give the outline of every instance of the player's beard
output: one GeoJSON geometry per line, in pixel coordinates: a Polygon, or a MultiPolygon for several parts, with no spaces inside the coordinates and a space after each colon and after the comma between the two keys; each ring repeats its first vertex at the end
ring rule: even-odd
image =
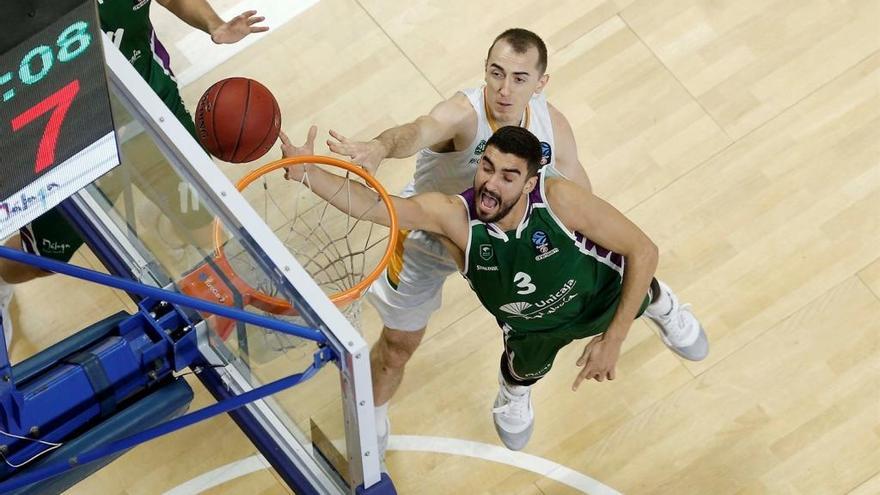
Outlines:
{"type": "Polygon", "coordinates": [[[483,185],[477,191],[475,198],[475,209],[479,220],[486,223],[493,223],[497,222],[506,216],[510,212],[517,202],[518,198],[513,199],[507,203],[503,202],[501,197],[494,193],[486,191],[483,185]],[[487,217],[483,215],[480,209],[480,204],[484,193],[492,197],[496,200],[498,209],[495,214],[487,217]]]}

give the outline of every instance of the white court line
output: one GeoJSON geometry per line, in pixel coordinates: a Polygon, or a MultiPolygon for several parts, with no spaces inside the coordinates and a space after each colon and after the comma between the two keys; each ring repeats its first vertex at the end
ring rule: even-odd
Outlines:
{"type": "Polygon", "coordinates": [[[593,495],[621,495],[619,492],[579,472],[557,463],[544,458],[494,445],[458,439],[442,437],[399,435],[391,435],[389,445],[389,450],[431,452],[470,457],[505,464],[535,473],[586,493],[593,495]]]}
{"type": "Polygon", "coordinates": [[[262,455],[253,455],[253,456],[225,465],[203,474],[184,483],[164,493],[164,495],[192,495],[199,494],[209,489],[223,484],[234,479],[265,469],[269,469],[271,466],[262,455]]]}
{"type": "MultiPolygon", "coordinates": [[[[507,449],[499,446],[453,438],[405,435],[391,435],[389,443],[389,450],[427,452],[470,457],[508,465],[524,470],[533,472],[590,495],[621,495],[619,492],[583,474],[565,466],[541,457],[507,449]]],[[[165,493],[164,495],[196,495],[234,479],[268,468],[268,462],[260,455],[256,455],[225,465],[192,479],[165,493]]]]}
{"type": "Polygon", "coordinates": [[[244,0],[229,9],[218,13],[222,19],[228,20],[237,15],[247,10],[257,10],[259,16],[266,16],[266,21],[260,24],[270,27],[270,31],[251,35],[234,44],[215,45],[202,31],[194,30],[174,44],[191,65],[181,72],[175,74],[180,87],[186,86],[232,57],[268,35],[317,3],[319,0],[244,0]]]}

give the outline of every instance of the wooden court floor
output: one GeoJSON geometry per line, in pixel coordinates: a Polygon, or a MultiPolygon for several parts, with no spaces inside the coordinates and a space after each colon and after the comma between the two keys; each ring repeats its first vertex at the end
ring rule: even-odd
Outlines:
{"type": "MultiPolygon", "coordinates": [[[[536,428],[525,453],[571,469],[626,494],[880,494],[880,26],[880,2],[872,0],[601,0],[477,2],[464,0],[322,0],[272,30],[260,40],[212,68],[192,48],[192,31],[162,15],[155,15],[159,36],[168,44],[190,106],[213,81],[236,74],[262,80],[279,98],[285,130],[299,142],[310,124],[367,140],[389,126],[409,121],[458,89],[480,84],[485,53],[494,36],[507,27],[522,26],[542,34],[550,49],[548,96],[573,125],[582,162],[599,194],[636,221],[661,248],[659,274],[699,315],[711,340],[711,355],[701,363],[684,362],[667,350],[644,321],[635,322],[619,363],[618,380],[570,389],[580,344],[561,352],[551,375],[535,388],[536,428]]],[[[447,283],[443,308],[436,314],[391,409],[392,434],[464,440],[498,446],[489,411],[495,393],[500,332],[460,278],[454,275],[447,283]]],[[[256,453],[229,419],[219,418],[138,448],[69,491],[73,494],[161,494],[204,473],[256,453]]],[[[460,455],[393,449],[410,445],[393,439],[387,465],[401,494],[507,493],[544,495],[578,493],[575,488],[523,467],[460,455]]],[[[124,305],[124,296],[54,276],[18,287],[13,310],[17,332],[12,354],[17,361],[124,305]]],[[[271,470],[261,470],[208,490],[213,494],[287,494],[271,470]]],[[[394,191],[413,173],[413,159],[386,162],[378,176],[394,191]]],[[[255,7],[271,15],[301,2],[213,2],[220,12],[255,7]]],[[[378,320],[367,308],[363,327],[369,342],[377,337],[378,320]]],[[[229,177],[238,178],[249,168],[222,164],[229,177]]],[[[95,266],[94,256],[82,250],[74,261],[95,266]]],[[[199,393],[195,407],[209,403],[205,393],[199,393]]]]}

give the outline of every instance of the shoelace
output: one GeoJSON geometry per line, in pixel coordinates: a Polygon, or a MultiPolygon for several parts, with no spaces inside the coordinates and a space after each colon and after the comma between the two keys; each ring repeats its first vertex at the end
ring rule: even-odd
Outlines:
{"type": "Polygon", "coordinates": [[[529,393],[526,393],[520,396],[511,394],[504,389],[502,393],[507,402],[500,406],[493,408],[493,413],[507,413],[507,415],[512,416],[518,420],[527,421],[529,420],[528,408],[529,402],[529,393]]]}
{"type": "Polygon", "coordinates": [[[668,339],[674,343],[682,341],[686,335],[686,332],[689,328],[687,318],[684,313],[689,311],[691,304],[687,303],[675,308],[667,315],[659,317],[664,323],[663,327],[668,339]]]}

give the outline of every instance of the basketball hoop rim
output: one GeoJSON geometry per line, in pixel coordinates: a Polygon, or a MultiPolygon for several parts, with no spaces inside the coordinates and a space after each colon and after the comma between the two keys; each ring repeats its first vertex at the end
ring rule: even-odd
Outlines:
{"type": "MultiPolygon", "coordinates": [[[[399,234],[398,219],[390,196],[380,182],[362,168],[352,163],[336,158],[318,155],[303,155],[294,157],[284,158],[266,164],[248,173],[235,184],[237,190],[242,191],[257,179],[273,171],[286,167],[310,164],[329,165],[343,169],[360,177],[379,194],[381,200],[390,213],[390,231],[386,250],[376,267],[359,282],[346,290],[327,295],[337,307],[342,308],[359,299],[373,281],[378,278],[391,259],[399,234]]],[[[252,305],[268,312],[276,314],[298,314],[288,301],[262,293],[245,282],[232,270],[223,250],[223,236],[222,227],[219,221],[214,222],[214,241],[215,257],[221,266],[228,266],[237,282],[249,288],[252,305]]]]}

